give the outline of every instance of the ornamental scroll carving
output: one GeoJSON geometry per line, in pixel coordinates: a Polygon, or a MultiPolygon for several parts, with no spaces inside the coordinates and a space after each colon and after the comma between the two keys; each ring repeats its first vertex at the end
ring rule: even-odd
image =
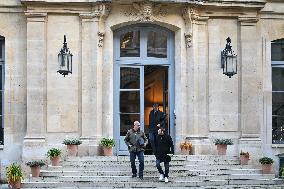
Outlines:
{"type": "Polygon", "coordinates": [[[98,32],[98,47],[103,47],[103,45],[104,33],[102,32],[98,32]]]}
{"type": "Polygon", "coordinates": [[[195,10],[192,8],[188,7],[184,7],[182,10],[182,16],[184,19],[186,28],[184,29],[186,30],[184,35],[185,37],[185,44],[187,48],[191,47],[192,45],[193,26],[193,21],[199,18],[198,17],[196,10],[195,10]]]}
{"type": "Polygon", "coordinates": [[[166,9],[163,8],[161,4],[154,4],[150,2],[144,2],[140,3],[133,3],[131,8],[124,11],[123,14],[128,17],[132,18],[132,20],[143,22],[153,22],[153,21],[158,19],[161,17],[165,17],[167,13],[166,9]]]}

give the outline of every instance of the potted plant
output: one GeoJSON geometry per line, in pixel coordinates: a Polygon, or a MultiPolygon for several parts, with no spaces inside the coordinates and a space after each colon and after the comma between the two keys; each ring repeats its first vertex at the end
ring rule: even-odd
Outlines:
{"type": "Polygon", "coordinates": [[[6,174],[7,180],[12,189],[17,189],[21,187],[21,179],[23,179],[23,171],[20,166],[21,165],[18,165],[14,163],[13,163],[7,167],[6,168],[6,174]]]}
{"type": "Polygon", "coordinates": [[[186,140],[180,143],[181,154],[182,153],[184,155],[188,155],[192,147],[192,143],[191,143],[186,140]]]}
{"type": "Polygon", "coordinates": [[[272,158],[267,157],[263,157],[259,159],[259,161],[262,165],[262,170],[263,174],[270,174],[272,169],[272,165],[274,161],[273,160],[272,158]]]}
{"type": "Polygon", "coordinates": [[[52,164],[52,166],[59,166],[61,151],[61,150],[56,148],[52,148],[48,150],[47,155],[50,159],[52,164]]]}
{"type": "Polygon", "coordinates": [[[32,160],[34,161],[29,161],[25,163],[27,164],[25,165],[30,166],[31,170],[32,177],[39,177],[40,173],[40,167],[44,166],[46,164],[41,160],[32,160]]]}
{"type": "Polygon", "coordinates": [[[79,139],[75,138],[73,139],[65,139],[63,140],[63,144],[67,145],[67,149],[69,157],[70,156],[77,156],[78,150],[78,145],[79,145],[82,143],[79,139]]]}
{"type": "Polygon", "coordinates": [[[248,165],[249,158],[250,156],[249,152],[245,152],[241,151],[240,154],[240,164],[243,165],[248,165]]]}
{"type": "Polygon", "coordinates": [[[111,138],[102,138],[102,141],[101,139],[100,143],[103,148],[103,151],[105,156],[111,156],[112,154],[112,147],[116,146],[115,145],[115,140],[111,138]]]}
{"type": "Polygon", "coordinates": [[[218,155],[226,155],[227,145],[233,145],[233,143],[232,139],[215,139],[215,141],[214,142],[217,147],[218,155]]]}

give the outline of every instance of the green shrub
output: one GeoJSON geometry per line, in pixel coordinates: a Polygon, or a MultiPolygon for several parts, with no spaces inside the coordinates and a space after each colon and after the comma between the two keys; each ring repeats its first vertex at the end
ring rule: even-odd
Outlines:
{"type": "Polygon", "coordinates": [[[103,138],[100,142],[101,146],[105,147],[110,148],[114,146],[115,146],[115,140],[111,138],[103,138]]]}
{"type": "Polygon", "coordinates": [[[284,167],[281,167],[279,174],[280,177],[283,178],[284,178],[284,167]]]}
{"type": "Polygon", "coordinates": [[[271,164],[275,161],[271,158],[267,157],[263,157],[259,159],[259,162],[262,164],[271,164]]]}
{"type": "Polygon", "coordinates": [[[214,141],[215,145],[233,145],[233,143],[232,139],[215,139],[214,141]]]}
{"type": "Polygon", "coordinates": [[[26,162],[26,165],[31,167],[35,167],[40,166],[41,167],[45,165],[45,163],[41,160],[32,160],[34,161],[30,161],[26,162]]]}
{"type": "Polygon", "coordinates": [[[21,165],[18,165],[14,163],[13,163],[7,167],[6,168],[6,175],[8,182],[15,182],[19,180],[23,179],[23,171],[20,166],[21,165]]]}
{"type": "Polygon", "coordinates": [[[63,144],[68,145],[79,145],[83,143],[78,139],[76,138],[72,139],[65,139],[63,140],[63,144]]]}
{"type": "Polygon", "coordinates": [[[249,152],[242,152],[241,150],[240,155],[243,155],[247,158],[251,157],[250,156],[249,152]]]}
{"type": "Polygon", "coordinates": [[[61,154],[61,150],[56,148],[52,148],[48,150],[47,155],[48,157],[52,158],[58,156],[62,155],[61,154]]]}

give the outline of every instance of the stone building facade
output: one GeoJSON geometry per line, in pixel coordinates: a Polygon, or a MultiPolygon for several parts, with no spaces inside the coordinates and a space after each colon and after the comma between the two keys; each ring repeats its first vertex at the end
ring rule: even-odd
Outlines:
{"type": "Polygon", "coordinates": [[[281,79],[283,82],[281,67],[284,62],[284,2],[280,0],[221,0],[162,0],[143,1],[113,0],[106,1],[88,0],[0,0],[0,59],[2,79],[2,142],[0,153],[2,164],[31,158],[43,158],[50,147],[65,148],[62,144],[63,139],[69,137],[79,137],[84,142],[80,147],[80,155],[99,155],[98,143],[102,137],[114,137],[117,143],[114,154],[125,154],[125,149],[121,141],[124,135],[124,130],[130,128],[134,119],[140,120],[143,129],[147,130],[148,117],[152,102],[159,102],[163,111],[168,115],[168,131],[174,139],[177,153],[179,152],[179,142],[188,138],[193,144],[193,154],[217,154],[213,141],[217,138],[231,138],[235,143],[227,149],[229,155],[238,155],[241,150],[250,152],[254,163],[263,155],[276,159],[275,170],[279,167],[279,157],[284,151],[281,130],[281,110],[276,116],[274,109],[281,108],[281,79]],[[233,51],[237,54],[238,68],[237,74],[230,78],[222,73],[221,62],[221,51],[225,48],[227,36],[231,38],[233,51]],[[64,77],[58,73],[58,54],[62,46],[64,34],[66,35],[68,46],[73,55],[73,66],[72,73],[64,77]],[[121,87],[125,79],[129,86],[129,80],[139,83],[139,87],[132,90],[121,87]],[[158,75],[163,75],[159,82],[158,75]]]}

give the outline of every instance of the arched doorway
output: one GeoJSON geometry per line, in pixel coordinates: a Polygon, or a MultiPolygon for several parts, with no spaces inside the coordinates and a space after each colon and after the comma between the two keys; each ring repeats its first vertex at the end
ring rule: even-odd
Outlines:
{"type": "MultiPolygon", "coordinates": [[[[174,34],[169,30],[158,26],[148,25],[137,25],[125,27],[114,31],[114,119],[114,135],[117,141],[116,152],[119,156],[128,154],[127,148],[124,142],[124,138],[127,132],[132,126],[135,120],[140,121],[142,130],[148,135],[149,123],[149,114],[152,109],[152,103],[159,103],[160,110],[167,114],[167,121],[166,125],[168,133],[174,138],[174,34]]],[[[150,148],[148,153],[146,150],[145,154],[151,154],[150,148]]]]}

